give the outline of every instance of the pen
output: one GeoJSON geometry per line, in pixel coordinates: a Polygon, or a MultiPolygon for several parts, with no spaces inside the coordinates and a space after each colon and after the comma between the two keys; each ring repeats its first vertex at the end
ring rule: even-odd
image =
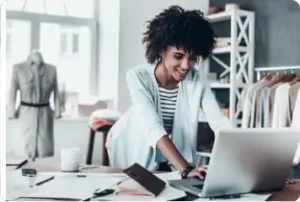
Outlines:
{"type": "Polygon", "coordinates": [[[101,192],[104,192],[106,190],[113,188],[113,187],[118,185],[130,179],[130,177],[126,177],[110,185],[99,190],[98,189],[91,195],[90,196],[80,200],[81,201],[88,201],[95,196],[97,196],[97,194],[101,194],[101,192]]]}
{"type": "Polygon", "coordinates": [[[15,169],[16,170],[20,168],[28,162],[28,160],[24,160],[23,162],[18,165],[15,169]]]}

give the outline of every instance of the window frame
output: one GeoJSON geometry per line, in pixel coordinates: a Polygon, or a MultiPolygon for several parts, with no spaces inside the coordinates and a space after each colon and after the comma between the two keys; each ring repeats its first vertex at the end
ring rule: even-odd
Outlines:
{"type": "MultiPolygon", "coordinates": [[[[98,57],[99,53],[97,45],[97,40],[99,37],[99,32],[97,28],[98,26],[98,9],[96,9],[99,4],[98,0],[94,0],[94,13],[93,18],[84,18],[65,16],[52,15],[48,14],[34,13],[18,11],[6,10],[6,20],[23,20],[31,22],[31,39],[40,39],[40,27],[41,23],[56,23],[62,26],[85,26],[89,28],[91,32],[91,62],[91,66],[89,74],[89,87],[90,95],[98,95],[98,82],[99,84],[98,77],[98,57]]],[[[31,40],[31,50],[38,49],[40,48],[39,40],[31,40]]]]}
{"type": "Polygon", "coordinates": [[[6,25],[10,24],[10,26],[6,26],[6,56],[9,57],[11,56],[12,52],[12,42],[11,38],[12,36],[13,22],[8,23],[9,21],[9,19],[6,23],[6,25]],[[7,40],[7,38],[9,35],[9,40],[7,40]]]}
{"type": "Polygon", "coordinates": [[[69,57],[73,58],[76,57],[76,58],[80,56],[79,52],[80,52],[79,42],[80,38],[80,28],[65,26],[60,26],[60,53],[61,57],[69,57]],[[64,52],[62,49],[62,35],[64,35],[66,36],[65,41],[66,50],[64,52]],[[73,51],[74,47],[74,35],[77,35],[77,52],[75,52],[73,51]]]}

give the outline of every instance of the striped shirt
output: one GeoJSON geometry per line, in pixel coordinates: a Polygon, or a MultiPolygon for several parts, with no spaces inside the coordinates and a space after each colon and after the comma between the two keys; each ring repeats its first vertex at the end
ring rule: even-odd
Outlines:
{"type": "Polygon", "coordinates": [[[169,136],[172,132],[174,118],[176,106],[178,91],[179,88],[178,87],[174,89],[171,90],[159,87],[160,102],[162,115],[164,127],[168,135],[169,133],[169,136]]]}

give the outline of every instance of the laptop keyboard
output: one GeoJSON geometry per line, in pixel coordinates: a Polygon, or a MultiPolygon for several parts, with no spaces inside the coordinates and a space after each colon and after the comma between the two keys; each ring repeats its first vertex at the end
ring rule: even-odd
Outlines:
{"type": "Polygon", "coordinates": [[[202,189],[203,188],[203,184],[196,184],[198,185],[193,185],[193,187],[196,187],[198,189],[202,189]]]}

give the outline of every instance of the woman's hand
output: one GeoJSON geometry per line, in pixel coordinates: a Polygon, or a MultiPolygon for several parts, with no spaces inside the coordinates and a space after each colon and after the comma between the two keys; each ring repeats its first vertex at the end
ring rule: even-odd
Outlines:
{"type": "Polygon", "coordinates": [[[295,184],[295,181],[291,179],[288,178],[286,182],[287,185],[291,184],[295,184]]]}
{"type": "Polygon", "coordinates": [[[203,167],[198,167],[194,169],[190,172],[189,173],[187,176],[189,178],[197,177],[201,179],[202,180],[204,180],[207,170],[208,166],[201,166],[203,167]]]}

